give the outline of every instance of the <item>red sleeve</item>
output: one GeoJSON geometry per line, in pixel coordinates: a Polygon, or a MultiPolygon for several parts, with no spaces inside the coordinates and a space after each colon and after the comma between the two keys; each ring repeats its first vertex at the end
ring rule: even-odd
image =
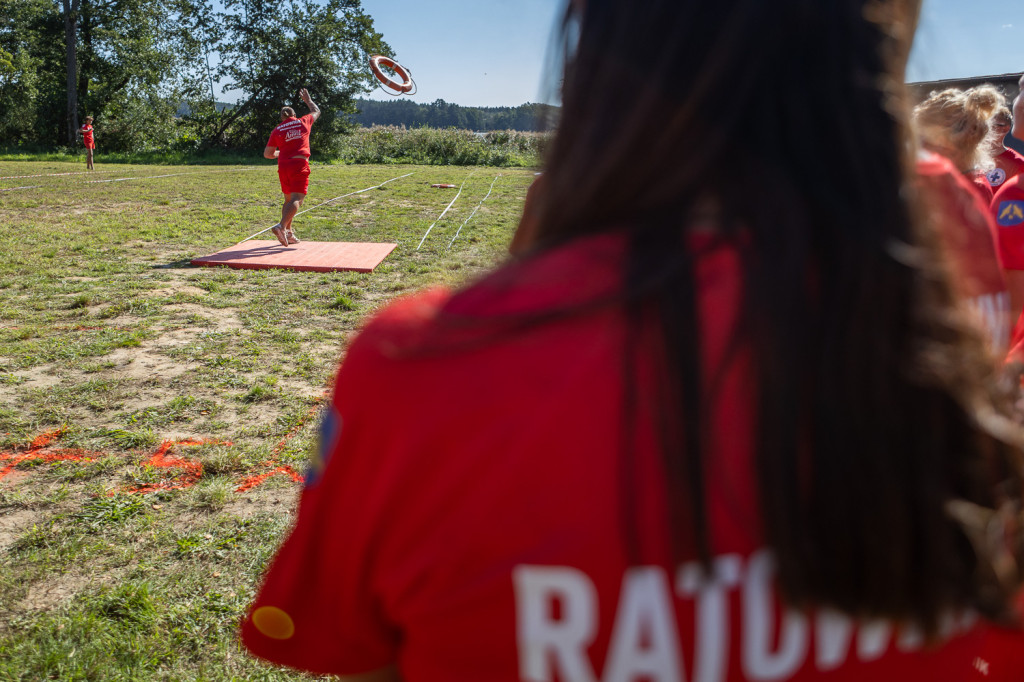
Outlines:
{"type": "MultiPolygon", "coordinates": [[[[1024,171],[1024,156],[1012,149],[1006,148],[1000,156],[1002,160],[1001,166],[1008,172],[1008,179],[1011,179],[1024,171]]],[[[996,159],[998,164],[1000,159],[996,159]]]]}
{"type": "Polygon", "coordinates": [[[1024,270],[1024,185],[1021,181],[1024,176],[1017,176],[1001,188],[992,201],[991,210],[997,224],[999,249],[1002,262],[1007,270],[1024,270]]]}
{"type": "Polygon", "coordinates": [[[311,128],[316,119],[312,114],[307,114],[301,118],[302,122],[303,122],[307,129],[311,128]]]}
{"type": "Polygon", "coordinates": [[[270,136],[266,145],[267,147],[271,147],[280,148],[281,145],[280,136],[276,128],[272,132],[270,136]]]}
{"type": "Polygon", "coordinates": [[[309,473],[299,506],[297,523],[273,560],[261,588],[242,625],[242,642],[256,655],[269,661],[321,674],[357,674],[381,668],[396,662],[400,633],[389,619],[373,578],[378,574],[377,543],[397,502],[386,495],[388,477],[394,475],[378,456],[395,424],[388,423],[386,393],[394,387],[379,385],[377,370],[386,359],[379,348],[386,347],[395,318],[409,311],[433,310],[434,295],[411,298],[384,312],[352,345],[339,372],[330,409],[321,426],[319,453],[309,473]]]}

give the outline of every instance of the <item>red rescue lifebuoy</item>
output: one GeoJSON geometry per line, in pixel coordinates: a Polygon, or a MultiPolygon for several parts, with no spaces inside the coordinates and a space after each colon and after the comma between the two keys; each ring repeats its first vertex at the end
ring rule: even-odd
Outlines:
{"type": "Polygon", "coordinates": [[[382,55],[373,55],[370,59],[370,67],[375,77],[384,85],[392,89],[402,93],[408,93],[413,89],[414,85],[409,71],[393,60],[382,55]],[[402,82],[396,81],[388,75],[382,70],[382,66],[386,67],[392,70],[396,75],[402,79],[402,82]]]}

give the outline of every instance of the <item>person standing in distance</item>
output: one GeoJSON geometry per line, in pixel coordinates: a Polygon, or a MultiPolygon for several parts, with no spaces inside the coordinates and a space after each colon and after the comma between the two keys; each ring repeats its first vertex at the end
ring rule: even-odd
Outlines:
{"type": "Polygon", "coordinates": [[[86,149],[87,165],[87,170],[94,170],[94,151],[95,147],[94,134],[92,125],[93,119],[91,116],[87,116],[83,124],[79,130],[79,135],[83,138],[83,142],[86,149]]]}
{"type": "Polygon", "coordinates": [[[303,87],[299,94],[311,112],[301,118],[296,118],[294,108],[283,107],[280,114],[281,122],[272,132],[263,153],[266,159],[278,159],[278,173],[282,191],[285,196],[282,213],[281,221],[270,230],[283,246],[300,243],[292,228],[292,221],[301,206],[308,191],[310,169],[309,158],[311,154],[309,142],[310,131],[313,124],[320,116],[320,109],[312,100],[307,90],[303,87]]]}

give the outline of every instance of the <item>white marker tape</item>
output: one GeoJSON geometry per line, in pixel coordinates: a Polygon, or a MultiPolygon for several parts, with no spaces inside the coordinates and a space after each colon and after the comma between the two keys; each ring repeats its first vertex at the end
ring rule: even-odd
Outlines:
{"type": "MultiPolygon", "coordinates": [[[[326,205],[347,197],[363,193],[371,190],[376,189],[396,180],[411,176],[415,171],[386,181],[377,185],[360,190],[351,192],[337,197],[300,212],[296,213],[296,217],[326,205]]],[[[250,240],[259,235],[270,230],[279,223],[274,223],[276,224],[264,229],[245,238],[240,243],[250,240]]]]}
{"type": "Polygon", "coordinates": [[[432,229],[439,222],[455,203],[461,194],[466,181],[476,172],[473,171],[464,179],[462,185],[461,185],[457,194],[436,220],[432,223],[423,236],[416,250],[419,250],[432,229]]]}
{"type": "Polygon", "coordinates": [[[462,229],[473,217],[490,195],[497,180],[502,174],[498,174],[492,182],[488,192],[476,207],[470,215],[459,228],[447,247],[449,250],[460,233],[462,229]]]}

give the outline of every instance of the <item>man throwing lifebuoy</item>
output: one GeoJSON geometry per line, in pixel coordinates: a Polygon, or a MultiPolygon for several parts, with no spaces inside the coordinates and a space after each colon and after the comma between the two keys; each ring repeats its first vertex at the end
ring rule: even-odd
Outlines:
{"type": "Polygon", "coordinates": [[[272,131],[263,154],[266,159],[278,159],[278,173],[282,191],[285,196],[281,221],[270,230],[283,246],[299,243],[292,227],[292,221],[308,192],[310,168],[309,163],[310,152],[309,138],[311,127],[321,114],[320,110],[312,100],[307,90],[303,87],[299,94],[311,112],[301,118],[296,117],[294,109],[285,106],[281,111],[281,123],[272,131]]]}

